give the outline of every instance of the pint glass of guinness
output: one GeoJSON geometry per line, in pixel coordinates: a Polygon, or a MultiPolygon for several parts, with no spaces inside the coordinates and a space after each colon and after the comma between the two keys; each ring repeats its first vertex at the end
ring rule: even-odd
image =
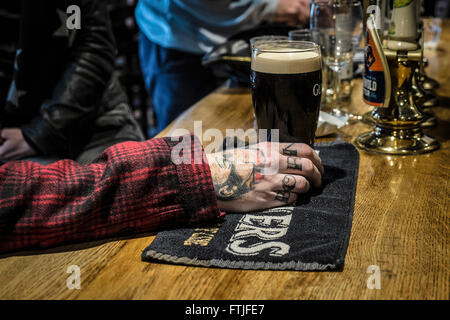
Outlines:
{"type": "Polygon", "coordinates": [[[252,100],[258,129],[279,129],[279,142],[301,142],[313,146],[320,108],[322,76],[321,54],[319,46],[315,43],[304,41],[280,40],[256,42],[252,50],[251,69],[252,100]]]}

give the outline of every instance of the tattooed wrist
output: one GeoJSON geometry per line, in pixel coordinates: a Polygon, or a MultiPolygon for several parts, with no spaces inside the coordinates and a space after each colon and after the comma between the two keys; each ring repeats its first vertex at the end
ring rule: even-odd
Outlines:
{"type": "Polygon", "coordinates": [[[212,175],[215,192],[218,200],[225,201],[232,201],[240,198],[255,188],[255,186],[262,177],[261,173],[265,163],[265,157],[263,152],[258,149],[237,149],[233,151],[238,152],[237,156],[240,159],[236,159],[233,152],[228,152],[220,153],[215,155],[214,159],[210,159],[210,168],[215,166],[221,169],[212,175]],[[243,152],[251,152],[255,153],[254,161],[249,161],[244,156],[250,156],[250,154],[246,154],[241,158],[243,152]]]}

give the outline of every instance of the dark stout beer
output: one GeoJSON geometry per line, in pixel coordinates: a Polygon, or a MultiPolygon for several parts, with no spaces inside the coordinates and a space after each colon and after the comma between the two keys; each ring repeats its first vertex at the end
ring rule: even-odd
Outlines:
{"type": "Polygon", "coordinates": [[[319,51],[309,51],[280,48],[273,52],[264,50],[259,53],[254,53],[252,59],[251,76],[252,96],[255,115],[257,121],[258,129],[279,129],[279,142],[302,142],[313,146],[320,108],[322,75],[321,68],[321,59],[319,51]]]}

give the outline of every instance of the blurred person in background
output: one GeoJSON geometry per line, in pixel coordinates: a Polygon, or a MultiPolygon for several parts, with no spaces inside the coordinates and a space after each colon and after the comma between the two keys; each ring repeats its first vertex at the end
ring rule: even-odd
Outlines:
{"type": "Polygon", "coordinates": [[[217,87],[218,83],[211,71],[201,65],[202,56],[216,46],[225,42],[229,37],[242,31],[256,27],[266,20],[277,22],[283,22],[293,26],[304,25],[309,21],[310,0],[229,0],[219,1],[197,0],[164,0],[160,1],[140,0],[137,6],[135,14],[137,23],[141,31],[139,43],[139,52],[142,71],[147,89],[152,101],[157,123],[156,132],[149,133],[150,137],[162,130],[181,113],[217,87]]]}
{"type": "Polygon", "coordinates": [[[107,0],[80,0],[68,1],[46,0],[16,2],[6,1],[0,5],[0,23],[9,27],[8,32],[1,33],[0,60],[0,99],[0,163],[18,159],[26,159],[47,163],[63,158],[73,159],[81,163],[88,163],[94,160],[107,148],[117,143],[130,140],[141,141],[144,137],[139,126],[133,117],[125,94],[113,72],[116,49],[107,10],[107,0]],[[67,29],[67,8],[71,5],[77,5],[80,9],[80,29],[67,29]]]}

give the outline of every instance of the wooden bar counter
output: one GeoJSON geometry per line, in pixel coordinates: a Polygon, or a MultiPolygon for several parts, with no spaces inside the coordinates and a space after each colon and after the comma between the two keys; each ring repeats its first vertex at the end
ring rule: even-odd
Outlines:
{"type": "MultiPolygon", "coordinates": [[[[439,125],[426,132],[438,139],[441,145],[440,149],[432,153],[414,156],[387,156],[360,152],[360,164],[352,230],[344,270],[340,272],[264,271],[206,268],[141,262],[141,252],[154,238],[155,234],[123,239],[114,239],[60,247],[43,251],[22,253],[0,257],[0,299],[271,299],[449,299],[449,252],[450,110],[450,20],[444,20],[442,36],[437,50],[424,52],[429,60],[427,74],[440,82],[438,93],[440,105],[434,109],[439,125]],[[70,274],[66,271],[70,265],[79,265],[81,273],[81,289],[68,289],[66,282],[70,274]],[[367,273],[368,266],[380,266],[381,289],[369,289],[366,282],[373,273],[367,273]]],[[[248,129],[254,125],[250,89],[222,87],[209,95],[188,110],[159,135],[168,135],[178,128],[193,130],[195,121],[202,120],[203,133],[207,128],[218,128],[225,136],[225,129],[248,129]]],[[[363,114],[371,109],[362,102],[361,79],[355,79],[350,109],[352,113],[363,114]]],[[[342,128],[340,133],[332,138],[352,142],[358,134],[370,130],[369,126],[360,122],[342,128]]]]}

